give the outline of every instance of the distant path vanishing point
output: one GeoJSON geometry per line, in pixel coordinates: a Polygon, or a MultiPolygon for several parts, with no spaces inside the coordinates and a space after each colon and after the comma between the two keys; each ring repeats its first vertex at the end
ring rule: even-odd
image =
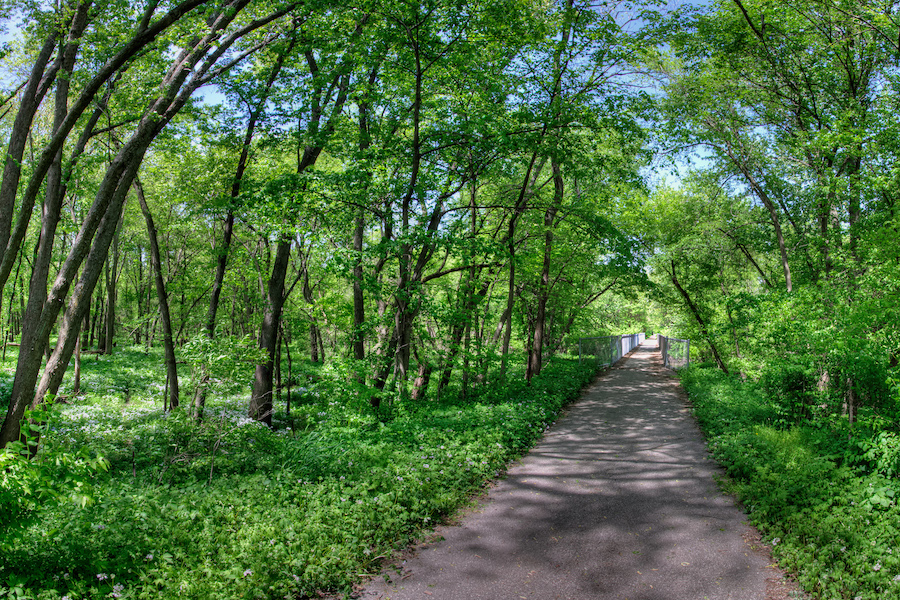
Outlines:
{"type": "Polygon", "coordinates": [[[722,494],[713,478],[718,468],[708,456],[702,437],[679,393],[678,381],[662,367],[657,347],[648,341],[598,380],[569,409],[526,457],[514,464],[475,509],[463,515],[458,525],[439,527],[436,538],[444,540],[419,545],[408,558],[369,583],[358,597],[364,600],[504,600],[508,599],[567,600],[763,600],[779,575],[769,567],[768,553],[744,540],[755,539],[755,531],[744,523],[745,515],[730,496],[722,494]]]}

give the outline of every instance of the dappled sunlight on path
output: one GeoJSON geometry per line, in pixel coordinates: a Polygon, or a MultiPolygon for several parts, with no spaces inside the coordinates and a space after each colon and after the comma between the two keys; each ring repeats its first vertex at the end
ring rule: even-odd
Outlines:
{"type": "Polygon", "coordinates": [[[461,524],[438,529],[445,540],[422,546],[396,570],[388,570],[369,585],[360,597],[370,600],[440,599],[444,600],[553,599],[735,600],[765,598],[767,557],[752,550],[742,539],[750,532],[741,510],[714,483],[716,467],[708,457],[700,434],[680,396],[677,380],[663,368],[656,348],[650,340],[599,379],[521,462],[515,464],[475,510],[461,518],[461,524]]]}

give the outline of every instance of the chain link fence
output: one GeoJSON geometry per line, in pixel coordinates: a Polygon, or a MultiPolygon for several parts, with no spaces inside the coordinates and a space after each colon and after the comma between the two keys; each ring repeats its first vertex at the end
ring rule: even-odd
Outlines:
{"type": "Polygon", "coordinates": [[[579,361],[592,360],[599,366],[610,366],[619,360],[626,354],[641,344],[645,338],[645,333],[623,335],[579,338],[579,361]]]}
{"type": "Polygon", "coordinates": [[[690,340],[664,336],[658,334],[659,346],[663,361],[665,367],[675,370],[685,367],[689,364],[690,345],[690,340]]]}

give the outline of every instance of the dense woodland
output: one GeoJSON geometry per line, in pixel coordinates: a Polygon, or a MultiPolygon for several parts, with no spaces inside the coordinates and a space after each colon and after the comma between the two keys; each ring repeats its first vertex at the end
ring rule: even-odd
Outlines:
{"type": "MultiPolygon", "coordinates": [[[[760,411],[727,417],[780,431],[825,431],[815,444],[834,468],[890,479],[900,472],[900,178],[898,136],[900,16],[894,2],[722,0],[694,6],[556,0],[285,2],[277,0],[68,0],[58,3],[0,3],[6,34],[0,52],[0,142],[6,149],[0,191],[0,399],[4,403],[0,533],[13,529],[0,561],[1,584],[41,598],[160,597],[281,596],[348,587],[381,554],[445,512],[533,440],[593,373],[568,359],[580,337],[657,331],[692,340],[691,386],[713,381],[760,393],[760,411]],[[361,507],[391,496],[397,509],[348,517],[337,528],[376,523],[378,535],[360,528],[346,554],[286,554],[293,572],[244,565],[246,549],[214,559],[192,545],[222,541],[173,538],[178,527],[147,524],[115,539],[97,522],[158,513],[192,521],[220,520],[237,490],[266,508],[244,516],[252,543],[270,523],[329,523],[327,500],[357,498],[361,507]],[[447,465],[447,478],[406,489],[410,460],[452,445],[472,462],[447,465]],[[184,508],[174,494],[203,484],[201,508],[184,508]],[[256,498],[281,475],[294,486],[256,498]],[[36,576],[23,573],[34,551],[41,555],[36,576]],[[93,549],[81,558],[74,539],[93,549]],[[312,509],[297,498],[322,498],[312,509]]],[[[803,585],[828,597],[884,597],[895,575],[880,562],[873,580],[848,571],[833,588],[815,571],[803,585]]],[[[330,549],[329,533],[295,533],[330,549]]],[[[893,488],[879,482],[885,509],[894,510],[893,488]]]]}
{"type": "Polygon", "coordinates": [[[639,39],[620,28],[618,7],[598,11],[571,3],[558,7],[511,3],[353,6],[191,3],[171,5],[80,5],[25,14],[24,46],[10,46],[4,60],[22,81],[5,102],[9,147],[2,208],[4,331],[21,350],[2,441],[15,440],[23,410],[59,393],[64,372],[79,349],[109,353],[126,344],[165,347],[169,406],[176,407],[187,397],[202,412],[206,374],[187,395],[179,387],[179,355],[199,335],[226,349],[249,335],[260,350],[248,409],[251,417],[271,423],[274,357],[287,343],[314,362],[341,361],[376,390],[418,398],[435,375],[437,396],[461,365],[469,386],[488,377],[490,356],[506,357],[513,342],[528,348],[529,378],[572,332],[584,309],[607,288],[640,278],[640,265],[606,207],[627,201],[640,191],[643,133],[635,121],[641,96],[632,92],[639,39]],[[209,90],[216,103],[198,99],[209,90]]]}

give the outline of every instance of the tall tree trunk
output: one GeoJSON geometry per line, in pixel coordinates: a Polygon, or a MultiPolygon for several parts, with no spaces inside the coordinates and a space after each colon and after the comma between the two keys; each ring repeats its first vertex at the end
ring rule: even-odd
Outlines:
{"type": "MultiPolygon", "coordinates": [[[[143,250],[139,245],[135,250],[137,271],[134,282],[134,296],[136,308],[135,314],[140,317],[148,312],[143,305],[144,292],[143,285],[144,276],[143,275],[143,250]]],[[[140,345],[142,341],[143,323],[140,322],[132,331],[133,338],[132,343],[135,345],[140,345]]]]}
{"type": "MultiPolygon", "coordinates": [[[[13,259],[18,250],[16,246],[11,245],[12,219],[15,212],[15,201],[20,181],[24,154],[34,117],[46,94],[56,71],[51,68],[51,73],[45,73],[53,53],[57,49],[59,32],[56,28],[52,28],[34,61],[30,75],[19,100],[19,104],[9,137],[0,189],[0,264],[9,264],[11,269],[13,259]]],[[[5,286],[7,274],[0,277],[0,291],[5,286]]],[[[52,161],[56,162],[57,151],[54,151],[52,161]]]]}
{"type": "MultiPolygon", "coordinates": [[[[355,219],[353,239],[354,260],[353,275],[353,310],[354,328],[351,336],[353,356],[358,361],[363,361],[365,357],[365,301],[363,289],[363,258],[362,254],[365,229],[365,214],[364,209],[360,208],[355,219]]],[[[358,112],[359,147],[360,153],[365,155],[371,146],[371,138],[369,120],[369,96],[376,83],[382,60],[377,61],[369,73],[368,86],[357,100],[358,112]]],[[[371,173],[367,172],[364,191],[367,191],[371,173]]],[[[365,380],[360,376],[360,384],[365,380]]]]}
{"type": "Polygon", "coordinates": [[[506,377],[508,365],[508,357],[510,350],[512,326],[512,319],[515,300],[516,278],[515,267],[516,269],[515,244],[514,236],[517,217],[515,213],[509,224],[507,239],[507,251],[509,263],[509,270],[507,296],[507,304],[502,316],[503,322],[503,334],[501,352],[501,366],[500,373],[501,379],[506,377]]]}
{"type": "Polygon", "coordinates": [[[288,372],[286,390],[286,416],[290,417],[291,401],[293,379],[292,358],[290,348],[291,341],[290,332],[290,328],[286,331],[282,322],[281,338],[285,340],[285,348],[288,367],[288,372]]]}
{"type": "Polygon", "coordinates": [[[552,203],[546,210],[544,218],[544,252],[541,275],[538,287],[538,302],[531,347],[529,353],[529,359],[526,371],[526,380],[530,381],[535,376],[540,374],[542,367],[542,357],[547,319],[547,307],[550,291],[550,275],[552,256],[553,234],[558,207],[562,204],[564,192],[564,183],[560,166],[555,159],[551,159],[551,166],[554,184],[554,195],[552,203]]]}
{"type": "MultiPolygon", "coordinates": [[[[21,265],[21,254],[17,263],[16,272],[13,278],[12,290],[9,303],[9,308],[7,309],[6,328],[0,340],[3,344],[2,351],[2,356],[1,360],[5,362],[7,346],[11,341],[14,333],[13,322],[13,317],[14,313],[13,306],[15,302],[18,287],[19,273],[21,265]]],[[[3,289],[4,288],[0,287],[0,303],[2,303],[3,289]]]]}
{"type": "Polygon", "coordinates": [[[122,218],[124,218],[124,212],[112,241],[111,253],[108,257],[107,261],[109,265],[107,284],[107,301],[104,350],[106,354],[112,354],[114,345],[116,321],[116,308],[119,271],[119,242],[122,218]]]}
{"type": "MultiPolygon", "coordinates": [[[[111,184],[104,190],[113,196],[103,217],[99,218],[100,223],[88,256],[84,260],[84,270],[73,290],[53,354],[48,362],[37,393],[34,388],[41,367],[43,350],[46,346],[69,287],[70,279],[77,272],[88,243],[75,244],[57,278],[37,319],[32,322],[33,332],[30,336],[31,344],[25,348],[21,348],[9,408],[0,435],[0,445],[5,445],[19,436],[19,424],[26,407],[40,403],[47,392],[55,394],[75,346],[75,340],[71,333],[78,334],[77,330],[83,320],[84,312],[105,264],[107,252],[120,218],[126,192],[120,188],[111,188],[111,184]]],[[[134,165],[128,174],[132,177],[136,174],[138,163],[134,165]]]]}
{"type": "Polygon", "coordinates": [[[408,36],[413,48],[415,63],[414,96],[412,106],[413,131],[412,138],[410,174],[408,184],[401,203],[401,233],[402,239],[399,261],[399,282],[396,295],[395,334],[397,342],[394,366],[394,372],[400,386],[401,398],[407,395],[407,374],[410,362],[411,339],[417,300],[412,285],[412,248],[409,242],[411,206],[421,167],[422,155],[421,126],[422,93],[424,74],[421,50],[418,40],[417,34],[408,36]]]}
{"type": "Polygon", "coordinates": [[[79,337],[76,343],[74,371],[73,383],[72,396],[76,396],[80,393],[81,373],[81,338],[79,337]]]}
{"type": "Polygon", "coordinates": [[[363,361],[365,357],[365,337],[364,333],[365,317],[365,308],[362,282],[363,276],[362,253],[365,221],[361,211],[356,220],[353,239],[354,258],[353,277],[353,331],[351,336],[353,353],[354,358],[358,361],[363,361]]]}
{"type": "Polygon", "coordinates": [[[461,393],[463,399],[467,398],[470,390],[470,364],[471,350],[472,328],[472,319],[476,319],[475,311],[471,310],[470,316],[465,325],[465,330],[463,344],[463,359],[461,385],[461,393]]]}
{"type": "MultiPolygon", "coordinates": [[[[286,50],[278,55],[267,79],[258,103],[250,113],[230,193],[233,203],[239,196],[242,182],[248,162],[250,149],[257,125],[262,115],[272,87],[282,69],[286,56],[292,52],[296,40],[292,37],[286,50]]],[[[222,243],[217,252],[215,273],[206,322],[207,335],[210,339],[214,337],[218,307],[224,280],[230,248],[232,241],[235,216],[233,206],[229,206],[224,221],[224,227],[222,243]]]]}
{"type": "MultiPolygon", "coordinates": [[[[37,354],[47,346],[50,339],[44,340],[39,337],[38,322],[47,298],[47,287],[57,227],[61,217],[63,196],[65,192],[62,169],[62,149],[56,152],[48,169],[45,196],[42,208],[41,228],[33,262],[27,303],[24,311],[19,351],[19,365],[24,356],[32,355],[34,360],[39,364],[41,359],[37,354]]],[[[54,105],[54,132],[59,129],[66,116],[69,91],[69,75],[74,64],[76,47],[70,45],[65,58],[66,75],[57,86],[54,105]]],[[[20,167],[16,166],[12,178],[17,184],[20,167]]],[[[4,441],[0,434],[0,446],[4,446],[9,440],[4,441]]],[[[5,171],[3,184],[7,184],[7,175],[5,171]]],[[[4,215],[0,220],[5,222],[9,219],[4,215]]],[[[5,244],[6,239],[0,239],[0,243],[5,244]]],[[[9,159],[6,170],[10,169],[9,159]]],[[[0,291],[4,288],[0,282],[0,291]]],[[[61,47],[60,54],[65,51],[61,47]]],[[[10,143],[13,152],[12,139],[10,143]]]]}
{"type": "MultiPolygon", "coordinates": [[[[73,351],[89,302],[100,276],[113,238],[120,222],[127,192],[138,170],[145,148],[136,156],[132,157],[125,171],[118,179],[118,185],[109,192],[112,197],[100,222],[89,252],[85,258],[82,276],[73,288],[59,331],[58,342],[34,394],[34,403],[40,402],[47,393],[56,394],[73,351]]],[[[77,257],[72,249],[47,301],[49,305],[42,313],[40,325],[42,338],[47,339],[63,302],[68,282],[61,282],[61,276],[70,268],[77,268],[77,257]]],[[[38,369],[28,366],[29,372],[33,369],[35,378],[38,369]]]]}
{"type": "Polygon", "coordinates": [[[249,417],[263,422],[268,426],[272,425],[273,403],[273,365],[277,342],[277,334],[285,297],[285,282],[292,244],[292,240],[282,238],[278,243],[267,288],[267,304],[259,336],[259,348],[265,351],[267,359],[256,366],[249,410],[249,417]]]}
{"type": "Polygon", "coordinates": [[[312,251],[312,246],[311,244],[308,252],[304,252],[301,246],[300,254],[301,258],[300,263],[302,286],[302,294],[305,302],[309,308],[309,331],[310,359],[312,363],[324,362],[324,346],[321,347],[321,358],[320,355],[320,332],[315,312],[315,300],[310,282],[309,271],[309,265],[310,255],[312,251]]]}
{"type": "MultiPolygon", "coordinates": [[[[266,352],[266,360],[256,366],[248,416],[271,426],[273,403],[273,369],[278,331],[285,299],[285,281],[293,240],[283,237],[278,242],[267,289],[267,305],[259,335],[259,347],[266,352]]],[[[312,105],[306,128],[306,132],[311,142],[305,146],[297,144],[297,174],[302,175],[306,170],[314,165],[324,148],[324,143],[333,134],[347,99],[349,82],[349,75],[340,68],[330,82],[321,77],[316,57],[312,50],[308,49],[304,51],[310,74],[316,86],[312,93],[312,105]],[[330,99],[332,103],[330,113],[323,123],[324,104],[330,99]]],[[[364,15],[353,36],[355,41],[368,17],[364,15]]]]}
{"type": "MultiPolygon", "coordinates": [[[[467,283],[465,287],[465,297],[466,317],[464,337],[464,346],[462,380],[462,397],[467,398],[470,387],[470,364],[473,321],[477,324],[477,304],[474,291],[477,272],[472,253],[467,253],[470,265],[467,271],[467,283]]],[[[477,234],[477,220],[478,210],[476,205],[477,189],[477,181],[474,176],[470,185],[469,204],[469,234],[474,239],[477,234]]],[[[481,291],[486,292],[486,288],[481,291]]]]}
{"type": "MultiPolygon", "coordinates": [[[[90,302],[93,306],[93,316],[90,321],[89,344],[88,343],[89,348],[95,348],[95,343],[99,336],[98,329],[98,323],[103,320],[99,318],[102,314],[102,307],[98,298],[91,298],[90,302]]],[[[86,311],[86,319],[88,315],[88,311],[86,311]]]]}
{"type": "MultiPolygon", "coordinates": [[[[533,152],[508,224],[505,242],[509,263],[509,270],[507,304],[501,319],[503,320],[503,338],[501,352],[501,378],[506,376],[508,365],[508,356],[510,349],[512,326],[512,319],[515,300],[516,282],[516,250],[515,235],[517,223],[527,206],[534,185],[546,162],[546,157],[540,157],[540,163],[537,162],[539,158],[538,153],[533,152]]],[[[542,137],[548,128],[546,124],[542,132],[542,137]]]]}
{"type": "MultiPolygon", "coordinates": [[[[148,279],[144,288],[146,291],[146,296],[144,302],[148,314],[154,314],[151,312],[152,306],[152,299],[151,299],[155,286],[155,276],[152,266],[148,270],[147,268],[148,279]]],[[[144,327],[144,338],[146,342],[146,347],[148,351],[152,348],[153,338],[153,330],[155,327],[152,317],[145,320],[144,327]]]]}
{"type": "Polygon", "coordinates": [[[145,221],[150,244],[151,264],[153,272],[161,325],[163,330],[164,352],[167,380],[167,405],[172,409],[179,406],[179,387],[176,356],[167,294],[163,274],[161,256],[159,247],[157,230],[148,205],[143,187],[139,179],[135,178],[134,186],[145,221]]]}
{"type": "Polygon", "coordinates": [[[421,286],[424,269],[436,248],[435,238],[443,213],[443,203],[462,189],[466,181],[457,189],[441,193],[435,200],[432,210],[422,209],[422,214],[428,217],[428,224],[419,234],[422,240],[415,257],[410,240],[415,236],[410,226],[414,200],[418,197],[419,178],[424,158],[422,132],[422,94],[428,59],[421,49],[418,29],[423,21],[418,21],[407,29],[407,39],[412,49],[415,66],[414,75],[414,96],[411,109],[412,117],[412,131],[410,173],[400,205],[401,213],[401,241],[398,264],[398,282],[394,296],[395,300],[394,337],[396,344],[394,358],[394,372],[401,397],[408,397],[408,376],[410,361],[413,326],[421,308],[421,286]]]}
{"type": "MultiPolygon", "coordinates": [[[[58,147],[48,158],[45,195],[39,240],[32,267],[28,303],[24,310],[17,368],[6,417],[0,430],[0,447],[4,447],[19,436],[20,423],[26,407],[31,401],[34,383],[41,364],[43,351],[48,347],[50,331],[44,336],[40,326],[40,317],[47,299],[47,285],[56,230],[60,219],[65,191],[62,168],[62,148],[58,147]]],[[[0,263],[9,263],[10,269],[0,269],[0,294],[10,271],[13,257],[20,243],[21,231],[10,237],[12,211],[21,172],[20,160],[24,149],[24,140],[16,140],[17,132],[28,132],[35,111],[48,88],[38,89],[36,80],[43,71],[53,46],[51,33],[36,62],[11,133],[9,150],[0,191],[0,235],[0,263]]],[[[66,43],[60,47],[58,60],[41,85],[49,86],[56,72],[62,70],[64,75],[58,83],[54,101],[54,135],[60,134],[68,112],[69,80],[74,67],[80,37],[87,25],[89,3],[82,3],[76,10],[66,43]]],[[[24,205],[19,217],[20,221],[29,217],[30,209],[24,205]]],[[[88,128],[94,125],[89,121],[88,128]]]]}
{"type": "Polygon", "coordinates": [[[277,347],[274,366],[275,370],[275,393],[276,399],[280,404],[282,389],[282,371],[281,367],[282,359],[282,350],[284,342],[283,335],[283,327],[281,321],[278,328],[277,347]]]}
{"type": "MultiPolygon", "coordinates": [[[[206,334],[211,340],[215,334],[216,318],[227,265],[229,251],[232,240],[234,223],[235,217],[233,208],[229,207],[224,222],[224,228],[221,246],[217,249],[216,268],[213,285],[210,297],[210,303],[207,314],[206,325],[206,334]]],[[[236,181],[235,186],[240,185],[236,181]]]]}

